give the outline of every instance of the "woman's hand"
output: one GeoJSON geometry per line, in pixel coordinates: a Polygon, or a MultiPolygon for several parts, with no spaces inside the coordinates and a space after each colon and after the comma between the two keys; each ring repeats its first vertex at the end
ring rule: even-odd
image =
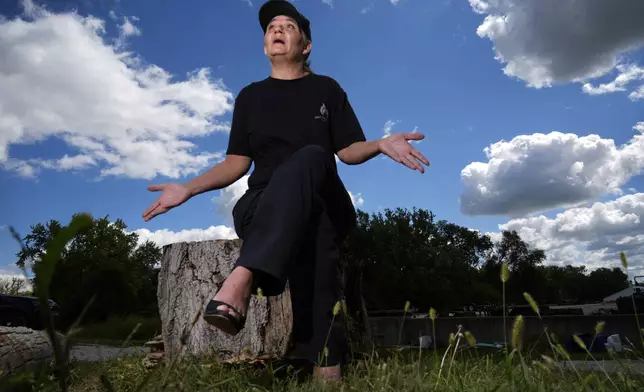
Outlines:
{"type": "Polygon", "coordinates": [[[178,183],[168,183],[170,184],[150,185],[148,188],[149,191],[162,191],[161,195],[149,208],[144,211],[142,215],[145,221],[148,221],[158,215],[162,214],[175,207],[180,205],[186,201],[191,197],[191,193],[187,187],[178,183]]]}
{"type": "Polygon", "coordinates": [[[429,166],[429,161],[417,150],[408,142],[411,140],[420,140],[424,139],[424,135],[420,133],[395,133],[379,141],[379,148],[382,153],[388,156],[395,161],[404,165],[413,170],[417,170],[424,174],[424,167],[420,164],[422,163],[429,166]]]}

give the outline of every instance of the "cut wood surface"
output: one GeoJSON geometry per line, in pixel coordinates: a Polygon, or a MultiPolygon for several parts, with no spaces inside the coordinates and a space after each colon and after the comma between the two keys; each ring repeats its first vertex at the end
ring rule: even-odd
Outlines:
{"type": "MultiPolygon", "coordinates": [[[[50,339],[46,331],[34,330],[23,327],[8,327],[0,326],[0,369],[3,375],[13,375],[25,372],[33,371],[42,366],[46,366],[53,363],[54,356],[53,347],[50,339]]],[[[63,336],[59,334],[61,343],[64,341],[63,336]]]]}
{"type": "Polygon", "coordinates": [[[212,240],[197,242],[185,242],[168,245],[163,248],[157,295],[161,321],[164,352],[167,360],[171,360],[177,355],[200,355],[216,353],[223,359],[230,359],[242,354],[253,357],[267,356],[282,357],[288,348],[292,327],[292,315],[290,294],[288,289],[280,296],[259,298],[253,295],[249,308],[245,328],[235,336],[228,335],[211,326],[202,319],[203,311],[233,268],[241,246],[241,240],[212,240]],[[182,344],[182,336],[186,337],[182,344]]]}

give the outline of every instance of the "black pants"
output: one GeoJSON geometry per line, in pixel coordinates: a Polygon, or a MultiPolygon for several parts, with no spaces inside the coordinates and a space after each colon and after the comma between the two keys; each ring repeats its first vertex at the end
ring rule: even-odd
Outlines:
{"type": "Polygon", "coordinates": [[[342,314],[337,314],[335,326],[331,325],[334,306],[341,296],[338,268],[340,243],[355,225],[356,215],[348,193],[338,176],[333,155],[317,146],[307,146],[298,151],[278,167],[266,187],[249,189],[239,200],[233,210],[235,229],[243,244],[237,264],[253,271],[253,291],[260,287],[265,296],[281,295],[288,280],[293,305],[293,343],[291,356],[306,359],[312,362],[330,366],[340,363],[344,354],[344,340],[341,326],[342,314]],[[322,356],[327,346],[328,356],[322,356]]]}

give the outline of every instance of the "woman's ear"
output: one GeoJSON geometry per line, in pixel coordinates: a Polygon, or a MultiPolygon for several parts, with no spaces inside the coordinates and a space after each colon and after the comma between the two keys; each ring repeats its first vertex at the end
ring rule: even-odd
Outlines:
{"type": "Polygon", "coordinates": [[[312,42],[309,40],[307,40],[307,44],[306,44],[302,53],[303,55],[307,55],[311,52],[312,48],[312,42]]]}

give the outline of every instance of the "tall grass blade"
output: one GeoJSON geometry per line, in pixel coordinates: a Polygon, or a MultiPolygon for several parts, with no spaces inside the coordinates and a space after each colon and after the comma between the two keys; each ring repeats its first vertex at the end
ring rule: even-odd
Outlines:
{"type": "Polygon", "coordinates": [[[501,272],[500,276],[502,283],[502,299],[503,305],[502,303],[503,318],[504,340],[504,349],[507,355],[507,344],[508,340],[507,336],[506,305],[506,283],[509,278],[509,266],[505,263],[501,263],[501,272]]]}
{"type": "Polygon", "coordinates": [[[529,304],[534,312],[541,318],[541,316],[538,304],[537,303],[529,293],[525,292],[524,291],[523,295],[526,300],[529,304]]]}
{"type": "Polygon", "coordinates": [[[512,333],[512,346],[514,350],[520,351],[521,345],[521,334],[523,326],[523,317],[522,315],[518,315],[515,320],[512,333]]]}
{"type": "MultiPolygon", "coordinates": [[[[53,347],[54,357],[54,366],[55,372],[59,381],[59,387],[64,392],[68,392],[68,382],[69,374],[67,349],[63,350],[61,343],[55,329],[55,325],[49,304],[49,289],[55,266],[62,256],[64,250],[68,243],[76,236],[78,232],[90,226],[93,222],[91,216],[84,214],[79,214],[74,216],[68,226],[64,227],[46,244],[44,253],[41,260],[33,264],[33,269],[35,276],[35,290],[45,327],[53,347]]],[[[22,249],[25,249],[23,242],[15,229],[11,226],[9,229],[14,239],[17,239],[22,249]]]]}
{"type": "MultiPolygon", "coordinates": [[[[579,347],[583,349],[592,359],[593,361],[597,362],[590,352],[587,346],[577,334],[573,334],[573,339],[579,347]]],[[[602,365],[602,370],[604,374],[606,377],[617,390],[617,386],[612,379],[608,374],[603,366],[602,365]]]]}

